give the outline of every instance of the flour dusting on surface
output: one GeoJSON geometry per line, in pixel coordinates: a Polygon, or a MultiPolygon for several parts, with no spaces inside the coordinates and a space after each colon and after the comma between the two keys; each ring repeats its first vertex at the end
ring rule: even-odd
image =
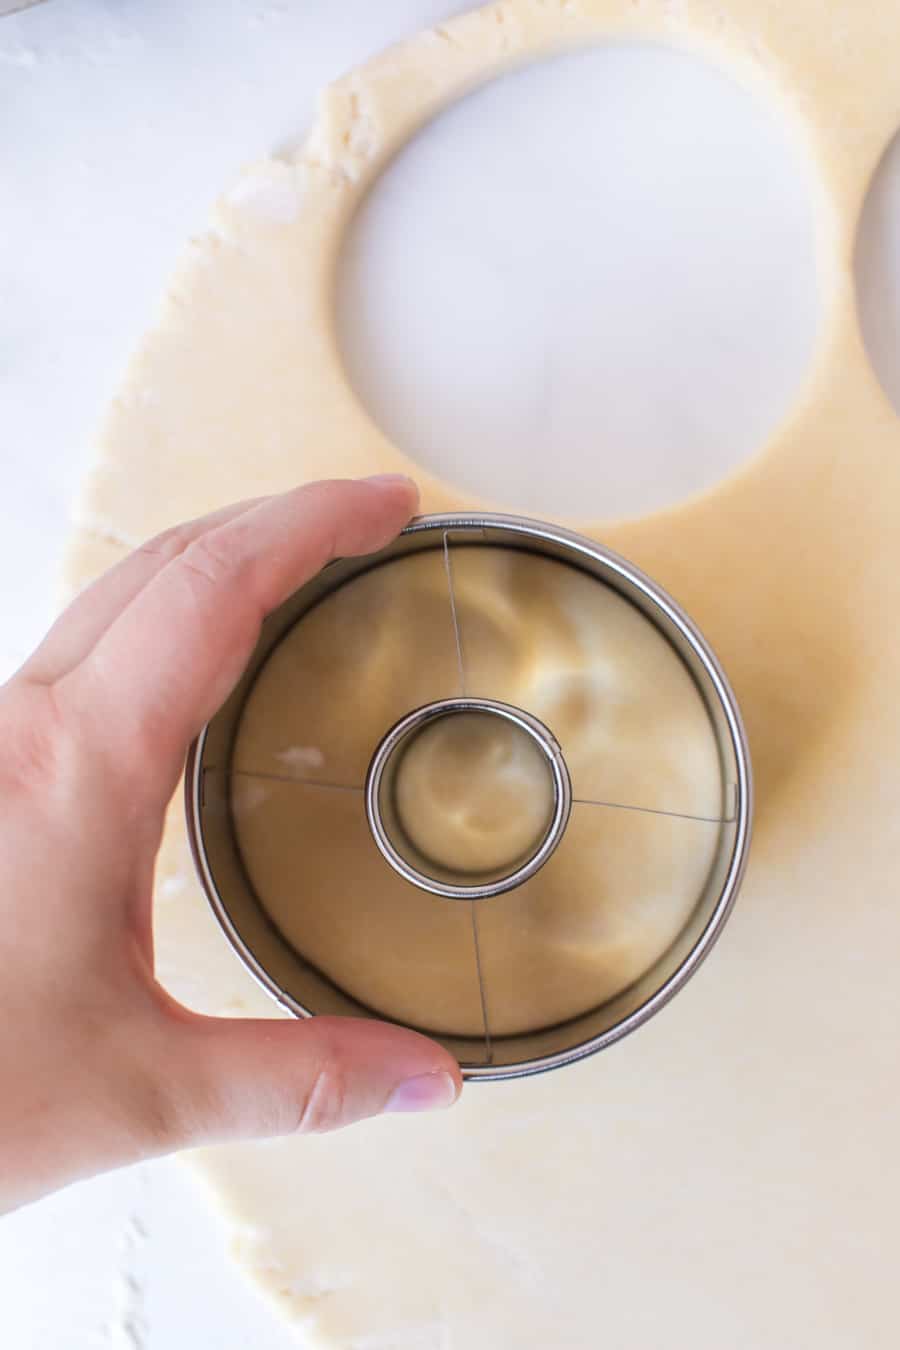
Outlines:
{"type": "MultiPolygon", "coordinates": [[[[113,1285],[115,1309],[105,1328],[106,1343],[113,1350],[148,1350],[150,1329],[147,1315],[144,1282],[144,1255],[148,1237],[148,1230],[143,1216],[136,1208],[128,1215],[119,1242],[120,1268],[113,1285]]],[[[142,1196],[146,1200],[149,1177],[145,1168],[140,1171],[142,1196]]]]}

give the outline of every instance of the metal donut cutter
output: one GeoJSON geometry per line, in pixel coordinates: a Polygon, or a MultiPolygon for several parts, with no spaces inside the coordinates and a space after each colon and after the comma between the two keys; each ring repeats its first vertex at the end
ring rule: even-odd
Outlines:
{"type": "MultiPolygon", "coordinates": [[[[671,598],[627,561],[587,539],[550,524],[504,515],[458,514],[418,518],[381,554],[333,562],[266,620],[256,651],[237,689],[192,746],[186,772],[186,805],[189,836],[201,882],[225,934],[248,969],[281,1006],[299,1017],[336,1012],[406,1021],[384,1003],[374,1009],[345,980],[342,985],[305,954],[294,927],[292,940],[274,923],[248,875],[235,825],[230,788],[235,740],[250,693],[279,642],[318,607],[373,569],[391,563],[391,585],[403,585],[403,562],[430,551],[443,568],[447,622],[455,650],[457,693],[409,706],[394,724],[380,728],[380,741],[364,748],[369,767],[364,781],[344,785],[356,798],[367,822],[366,893],[377,908],[379,877],[388,876],[432,904],[467,907],[471,915],[471,944],[467,953],[481,998],[482,1034],[457,1034],[451,1026],[436,1035],[459,1058],[465,1078],[492,1080],[513,1078],[567,1065],[620,1039],[661,1009],[698,968],[722,930],[738,891],[747,860],[752,820],[752,777],[747,741],[737,703],[717,660],[701,634],[671,598]],[[479,948],[479,916],[502,896],[511,905],[561,847],[573,810],[642,812],[669,817],[680,814],[637,803],[580,799],[569,772],[565,750],[534,710],[506,701],[503,690],[467,693],[466,658],[476,634],[465,634],[454,587],[456,549],[492,549],[568,565],[622,596],[675,650],[699,692],[718,751],[721,809],[706,824],[716,831],[712,865],[676,940],[626,989],[565,1021],[502,1035],[490,1025],[491,989],[479,948]],[[518,739],[524,753],[530,755],[546,800],[522,849],[471,868],[420,846],[405,825],[400,789],[410,747],[437,727],[476,726],[474,718],[518,739]]],[[[304,892],[303,875],[296,877],[298,906],[315,906],[318,896],[304,892]]],[[[316,787],[300,770],[296,782],[316,787]]],[[[353,708],[345,716],[352,729],[353,708]]]]}

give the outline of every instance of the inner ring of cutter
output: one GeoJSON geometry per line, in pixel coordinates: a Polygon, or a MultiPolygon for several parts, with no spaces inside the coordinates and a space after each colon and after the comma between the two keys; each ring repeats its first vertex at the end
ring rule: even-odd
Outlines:
{"type": "Polygon", "coordinates": [[[461,697],[432,703],[407,715],[386,734],[372,758],[366,785],[366,812],[372,835],[383,856],[405,879],[427,891],[450,898],[481,899],[515,888],[537,872],[559,844],[569,817],[572,796],[569,775],[560,748],[546,726],[524,710],[490,700],[461,697]]]}

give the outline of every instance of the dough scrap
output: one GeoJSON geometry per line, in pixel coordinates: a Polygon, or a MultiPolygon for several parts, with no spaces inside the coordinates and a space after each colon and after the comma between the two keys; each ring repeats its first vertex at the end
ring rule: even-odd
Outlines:
{"type": "MultiPolygon", "coordinates": [[[[655,1350],[682,1327],[695,1350],[787,1344],[836,1350],[891,1342],[900,1181],[896,1163],[898,987],[895,956],[900,936],[894,823],[900,816],[900,566],[900,434],[866,358],[857,322],[852,266],[855,229],[869,179],[900,122],[900,6],[810,0],[513,0],[484,7],[396,48],[328,90],[304,153],[254,168],[221,203],[210,232],[190,246],[159,320],[140,349],[107,422],[81,520],[129,541],[229,500],[287,487],[302,477],[410,469],[347,390],[334,335],[330,293],[343,227],[388,156],[448,101],[521,62],[582,43],[623,37],[669,41],[720,61],[780,101],[802,130],[821,179],[821,254],[828,309],[809,386],[767,449],[710,494],[632,523],[569,522],[635,560],[683,602],[722,656],[747,716],[760,792],[756,844],[750,875],[723,944],[703,973],[658,1019],[618,1048],[553,1076],[470,1090],[446,1118],[383,1118],[344,1135],[208,1150],[196,1161],[229,1212],[239,1261],[322,1350],[587,1349],[603,1344],[655,1350]]],[[[157,925],[161,975],[177,995],[205,1011],[278,1015],[234,958],[194,883],[176,800],[158,869],[157,925]]],[[[513,511],[516,502],[474,503],[416,468],[427,510],[480,506],[513,511]]],[[[72,567],[85,580],[101,561],[80,556],[72,567]]]]}

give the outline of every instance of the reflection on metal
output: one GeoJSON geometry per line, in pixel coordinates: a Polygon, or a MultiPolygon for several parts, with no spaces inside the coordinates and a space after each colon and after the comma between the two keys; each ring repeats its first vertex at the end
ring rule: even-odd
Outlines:
{"type": "Polygon", "coordinates": [[[449,547],[449,532],[444,532],[443,541],[443,550],[444,564],[448,585],[449,600],[452,620],[459,675],[460,688],[459,693],[464,697],[466,693],[466,681],[462,642],[453,581],[453,575],[449,547]]]}
{"type": "Polygon", "coordinates": [[[339,988],[286,941],[268,921],[246,877],[231,822],[230,781],[242,772],[231,769],[232,744],[249,690],[279,639],[319,602],[377,565],[425,551],[438,552],[445,570],[460,689],[459,696],[414,708],[384,735],[372,758],[366,784],[317,782],[286,774],[247,775],[324,791],[361,795],[371,832],[384,863],[428,895],[470,902],[473,967],[477,977],[483,1024],[483,1036],[438,1036],[460,1060],[466,1078],[488,1080],[513,1078],[567,1065],[622,1038],[659,1011],[693,974],[718,938],[736,897],[747,861],[752,821],[752,781],[748,746],[736,700],[714,655],[698,630],[670,597],[623,558],[576,534],[544,523],[510,516],[458,514],[418,518],[387,549],[369,558],[343,559],[328,566],[266,621],[260,642],[239,687],[191,748],[185,779],[188,829],[199,874],[211,904],[231,944],[260,984],[286,1009],[301,1017],[323,1012],[375,1016],[351,991],[339,988]],[[616,591],[638,609],[680,655],[703,699],[718,744],[721,769],[721,815],[698,816],[632,803],[573,797],[563,753],[548,729],[527,710],[489,699],[467,697],[465,633],[461,630],[453,573],[453,548],[472,545],[527,553],[567,563],[616,591]],[[684,930],[669,950],[630,989],[566,1023],[516,1035],[494,1037],[489,1024],[490,990],[485,984],[478,921],[479,907],[534,876],[559,844],[573,807],[627,811],[707,823],[718,830],[716,860],[684,930]],[[544,834],[508,874],[489,877],[444,876],[411,853],[392,819],[390,780],[404,742],[431,719],[461,712],[507,718],[540,747],[552,786],[552,806],[544,834]]]}
{"type": "Polygon", "coordinates": [[[559,845],[569,819],[572,799],[569,775],[561,750],[549,731],[539,720],[523,710],[486,699],[459,698],[439,701],[412,712],[387,733],[373,756],[366,783],[366,811],[372,833],[379,850],[392,867],[409,882],[430,893],[451,899],[482,900],[515,889],[537,873],[559,845]],[[543,755],[549,774],[553,797],[552,813],[542,837],[531,852],[510,873],[469,881],[444,879],[415,864],[398,839],[403,831],[392,826],[390,819],[393,794],[390,779],[391,766],[401,761],[404,749],[426,725],[440,719],[472,713],[505,720],[531,739],[543,755]]]}

